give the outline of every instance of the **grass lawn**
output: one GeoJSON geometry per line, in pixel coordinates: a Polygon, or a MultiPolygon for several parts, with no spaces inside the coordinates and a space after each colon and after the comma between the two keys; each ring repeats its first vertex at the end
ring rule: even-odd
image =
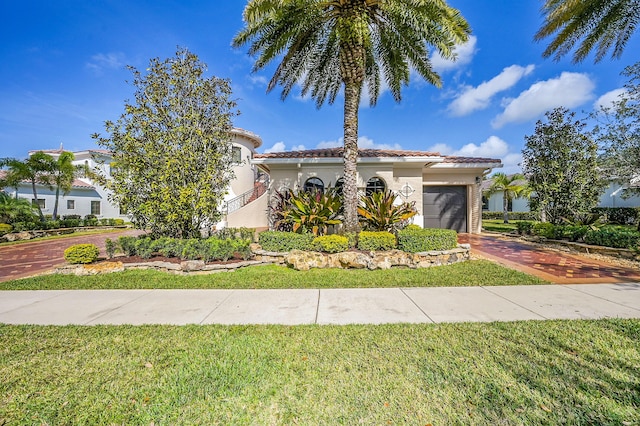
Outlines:
{"type": "Polygon", "coordinates": [[[181,276],[168,273],[146,270],[134,270],[116,273],[91,276],[49,275],[0,283],[0,290],[43,290],[66,289],[270,289],[293,288],[354,288],[377,287],[422,287],[541,284],[546,282],[536,277],[503,267],[493,262],[482,260],[476,260],[450,265],[422,269],[362,270],[316,269],[308,271],[299,271],[276,265],[248,267],[232,272],[203,275],[181,276]]]}
{"type": "Polygon", "coordinates": [[[482,219],[482,225],[483,229],[487,231],[505,233],[509,233],[517,230],[517,225],[518,221],[514,220],[510,220],[506,225],[502,219],[498,220],[488,220],[482,219]]]}
{"type": "Polygon", "coordinates": [[[601,320],[597,321],[536,321],[511,323],[357,326],[143,326],[48,327],[0,325],[0,424],[225,424],[382,424],[449,425],[458,424],[499,425],[567,424],[640,425],[640,320],[601,320]]]}

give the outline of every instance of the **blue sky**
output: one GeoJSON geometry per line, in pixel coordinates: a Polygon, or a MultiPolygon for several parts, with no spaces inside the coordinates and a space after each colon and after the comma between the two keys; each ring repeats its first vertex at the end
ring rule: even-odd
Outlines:
{"type": "MultiPolygon", "coordinates": [[[[62,142],[67,150],[96,149],[90,133],[104,133],[103,121],[117,119],[123,111],[124,100],[134,97],[127,64],[144,70],[152,57],[173,57],[177,46],[187,47],[208,65],[209,74],[230,79],[241,115],[235,119],[235,125],[261,135],[264,143],[259,152],[336,146],[342,142],[342,98],[317,110],[313,100],[301,98],[297,92],[281,102],[279,88],[268,94],[265,89],[273,68],[251,75],[253,61],[243,49],[232,49],[230,40],[241,29],[244,0],[204,1],[131,0],[127,1],[27,0],[1,3],[0,12],[2,16],[0,54],[0,157],[24,158],[29,150],[58,148],[62,142]]],[[[620,60],[606,59],[595,65],[591,59],[574,66],[568,57],[558,63],[540,56],[546,45],[532,40],[542,20],[539,10],[543,0],[449,0],[469,21],[474,34],[467,45],[458,47],[459,61],[452,63],[433,57],[433,63],[444,79],[440,90],[415,77],[402,92],[402,102],[397,104],[389,93],[383,93],[374,109],[363,104],[360,114],[360,147],[439,151],[445,154],[502,158],[505,172],[517,171],[525,135],[530,135],[544,112],[562,104],[582,116],[623,86],[621,70],[639,59],[640,35],[634,34],[620,60]]]]}

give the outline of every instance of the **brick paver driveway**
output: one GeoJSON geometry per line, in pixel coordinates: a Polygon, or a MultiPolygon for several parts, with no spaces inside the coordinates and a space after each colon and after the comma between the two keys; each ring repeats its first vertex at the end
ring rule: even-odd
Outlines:
{"type": "Polygon", "coordinates": [[[97,233],[95,234],[49,240],[38,240],[0,247],[0,282],[39,274],[65,263],[63,256],[64,250],[72,245],[89,243],[97,245],[101,249],[101,254],[105,255],[104,243],[107,238],[116,239],[120,236],[127,235],[139,235],[143,231],[135,230],[122,230],[124,231],[97,233]]]}
{"type": "Polygon", "coordinates": [[[566,284],[593,283],[640,282],[640,270],[627,268],[604,262],[599,261],[577,254],[544,249],[532,244],[497,235],[481,234],[459,234],[459,243],[470,243],[472,254],[492,260],[510,267],[539,277],[553,283],[566,284]]]}

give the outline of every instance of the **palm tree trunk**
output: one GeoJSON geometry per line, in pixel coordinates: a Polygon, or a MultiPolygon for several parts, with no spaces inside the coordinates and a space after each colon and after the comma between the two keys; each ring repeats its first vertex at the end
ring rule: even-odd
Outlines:
{"type": "Polygon", "coordinates": [[[36,206],[39,214],[40,220],[44,222],[45,220],[43,213],[39,204],[38,199],[36,187],[36,183],[35,179],[32,179],[31,182],[32,186],[32,190],[36,206]]]}
{"type": "Polygon", "coordinates": [[[52,220],[57,220],[57,214],[59,202],[59,197],[60,187],[59,184],[56,188],[55,200],[54,207],[52,215],[52,220]]]}
{"type": "Polygon", "coordinates": [[[509,200],[507,196],[506,197],[506,192],[503,192],[503,222],[505,223],[509,223],[508,218],[508,204],[509,200]]]}
{"type": "Polygon", "coordinates": [[[358,202],[357,177],[358,139],[358,111],[360,99],[361,84],[345,84],[344,117],[344,173],[343,177],[344,181],[343,189],[344,201],[344,226],[346,232],[358,232],[359,228],[357,210],[358,202]]]}

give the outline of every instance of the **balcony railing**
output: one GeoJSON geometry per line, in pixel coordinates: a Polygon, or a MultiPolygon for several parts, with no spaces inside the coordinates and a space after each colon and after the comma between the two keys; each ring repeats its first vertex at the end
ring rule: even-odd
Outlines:
{"type": "Polygon", "coordinates": [[[228,214],[238,210],[263,195],[267,191],[269,184],[269,178],[267,177],[254,183],[254,188],[249,190],[238,196],[226,202],[223,210],[225,214],[228,214]]]}

